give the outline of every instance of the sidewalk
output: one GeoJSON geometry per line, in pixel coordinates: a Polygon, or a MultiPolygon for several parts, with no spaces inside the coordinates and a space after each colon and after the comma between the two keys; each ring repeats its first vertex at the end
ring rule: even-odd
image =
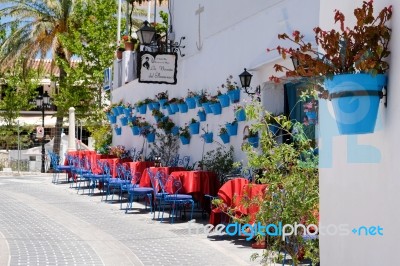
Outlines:
{"type": "MultiPolygon", "coordinates": [[[[144,205],[134,201],[134,210],[127,214],[119,208],[119,203],[101,202],[101,196],[78,195],[75,189],[70,189],[68,184],[51,185],[52,174],[14,176],[0,174],[0,246],[0,265],[8,265],[8,257],[11,265],[80,265],[84,264],[95,265],[259,265],[258,261],[250,262],[250,256],[256,252],[262,251],[251,249],[251,242],[247,242],[244,238],[224,236],[207,237],[203,234],[189,234],[188,222],[177,221],[173,224],[169,223],[167,218],[163,223],[152,220],[152,214],[144,209],[144,205]]],[[[207,223],[207,219],[201,219],[201,213],[196,213],[194,218],[202,224],[207,223]]]]}

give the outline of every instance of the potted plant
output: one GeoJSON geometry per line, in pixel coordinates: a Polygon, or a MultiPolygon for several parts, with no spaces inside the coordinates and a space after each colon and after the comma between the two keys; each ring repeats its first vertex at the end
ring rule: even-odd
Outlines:
{"type": "Polygon", "coordinates": [[[238,87],[236,82],[232,81],[233,77],[232,75],[229,75],[226,80],[226,83],[221,85],[222,88],[226,88],[227,90],[227,94],[230,99],[231,103],[236,103],[240,101],[240,90],[238,87]]]}
{"type": "Polygon", "coordinates": [[[139,112],[141,114],[146,114],[147,108],[147,104],[143,101],[137,101],[139,102],[135,102],[137,103],[135,104],[137,112],[139,112]]]}
{"type": "Polygon", "coordinates": [[[229,143],[230,139],[230,135],[228,133],[226,128],[222,126],[220,126],[219,135],[219,136],[223,142],[224,144],[229,143]]]}
{"type": "Polygon", "coordinates": [[[241,105],[238,104],[234,106],[234,111],[235,117],[237,121],[246,121],[246,113],[244,107],[241,105]]]}
{"type": "Polygon", "coordinates": [[[108,149],[108,154],[115,157],[122,159],[128,157],[128,150],[126,150],[125,146],[121,145],[116,145],[118,146],[110,146],[108,149]]]}
{"type": "Polygon", "coordinates": [[[247,139],[248,143],[255,148],[257,148],[259,144],[259,135],[257,130],[250,128],[247,135],[244,136],[245,139],[247,139]]]}
{"type": "Polygon", "coordinates": [[[164,103],[165,104],[168,100],[168,89],[167,91],[158,93],[156,96],[157,101],[158,100],[161,107],[161,108],[165,109],[164,103]]]}
{"type": "Polygon", "coordinates": [[[116,124],[114,127],[114,128],[116,135],[121,135],[122,132],[122,128],[120,127],[116,124]]]}
{"type": "Polygon", "coordinates": [[[190,132],[192,135],[199,134],[200,126],[200,121],[199,123],[196,119],[192,118],[189,124],[189,128],[190,132]]]}
{"type": "Polygon", "coordinates": [[[205,143],[212,143],[213,141],[213,133],[208,131],[208,129],[206,130],[202,129],[204,132],[204,134],[200,136],[204,139],[205,143]]]}
{"type": "Polygon", "coordinates": [[[238,127],[238,122],[236,118],[230,123],[226,123],[226,128],[227,132],[229,135],[230,136],[235,136],[237,135],[238,127]]]}
{"type": "Polygon", "coordinates": [[[190,136],[189,127],[186,123],[184,127],[180,127],[179,130],[179,136],[182,143],[182,145],[186,145],[190,143],[190,136]]]}
{"type": "Polygon", "coordinates": [[[222,108],[229,107],[230,103],[230,99],[228,95],[229,94],[221,94],[223,93],[219,90],[217,90],[217,96],[222,108]]]}
{"type": "MultiPolygon", "coordinates": [[[[392,17],[392,6],[384,7],[375,18],[373,12],[373,1],[363,1],[363,5],[354,10],[356,22],[354,28],[346,27],[344,23],[345,17],[343,13],[337,10],[335,11],[334,20],[340,23],[340,30],[323,30],[319,27],[314,28],[316,42],[322,49],[323,53],[314,50],[311,44],[303,41],[304,36],[298,31],[294,31],[291,38],[288,34],[280,34],[277,38],[291,41],[296,44],[298,48],[286,48],[279,46],[276,49],[283,58],[289,56],[298,63],[298,67],[292,70],[280,65],[274,65],[276,71],[285,71],[287,76],[313,77],[313,79],[320,79],[326,91],[319,87],[320,97],[329,98],[332,102],[338,128],[340,134],[357,134],[372,133],[374,130],[382,89],[387,83],[385,74],[389,67],[386,59],[390,54],[389,45],[391,30],[386,24],[392,17]]],[[[277,80],[276,76],[270,79],[277,80]]]]}
{"type": "Polygon", "coordinates": [[[214,97],[211,97],[209,101],[211,110],[214,115],[220,115],[222,112],[222,108],[217,96],[212,96],[214,97]]]}
{"type": "Polygon", "coordinates": [[[206,121],[206,111],[205,113],[204,109],[202,109],[198,111],[197,115],[199,116],[199,120],[202,122],[206,121]]]}
{"type": "Polygon", "coordinates": [[[186,103],[184,98],[177,98],[176,102],[178,106],[179,111],[182,113],[187,113],[188,111],[188,107],[186,103]]]}
{"type": "Polygon", "coordinates": [[[196,106],[197,100],[198,102],[199,94],[197,92],[191,91],[188,89],[187,97],[186,97],[185,101],[189,109],[194,109],[196,106]]]}
{"type": "Polygon", "coordinates": [[[119,61],[120,60],[123,58],[123,53],[125,50],[125,48],[120,46],[118,46],[116,52],[116,57],[119,61]]]}
{"type": "Polygon", "coordinates": [[[143,118],[139,117],[135,117],[131,120],[133,121],[128,122],[128,126],[131,127],[132,134],[135,135],[139,135],[140,133],[140,125],[139,121],[143,118]]]}

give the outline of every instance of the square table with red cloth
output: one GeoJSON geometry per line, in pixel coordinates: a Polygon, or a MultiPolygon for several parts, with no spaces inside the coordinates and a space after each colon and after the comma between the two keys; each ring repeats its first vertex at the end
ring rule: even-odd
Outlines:
{"type": "MultiPolygon", "coordinates": [[[[255,221],[255,217],[259,209],[257,205],[252,203],[249,207],[244,207],[242,202],[245,198],[252,199],[259,196],[261,200],[267,186],[268,185],[262,184],[257,184],[249,183],[248,179],[240,178],[236,178],[227,182],[219,189],[218,193],[218,197],[225,203],[227,207],[236,208],[236,212],[237,216],[246,215],[250,216],[250,223],[253,223],[255,221]]],[[[225,214],[218,208],[214,208],[211,213],[209,223],[215,225],[221,223],[222,218],[225,214]]],[[[227,218],[229,221],[229,217],[224,217],[227,218]]]]}
{"type": "MultiPolygon", "coordinates": [[[[173,172],[176,171],[185,171],[185,168],[183,167],[149,167],[150,171],[155,175],[158,171],[162,171],[164,174],[169,175],[173,172]]],[[[140,187],[152,187],[149,175],[147,169],[145,169],[142,174],[140,181],[140,187]]]]}
{"type": "MultiPolygon", "coordinates": [[[[92,150],[79,150],[75,151],[68,151],[67,154],[69,156],[78,157],[79,159],[86,158],[87,158],[90,163],[92,164],[95,160],[97,153],[96,151],[92,150]]],[[[67,155],[64,160],[64,165],[68,165],[69,163],[67,157],[67,155]]]]}
{"type": "Polygon", "coordinates": [[[141,176],[142,174],[146,168],[154,166],[154,162],[144,161],[137,161],[135,162],[127,162],[123,163],[123,166],[130,170],[132,177],[137,173],[140,173],[141,176]]]}
{"type": "MultiPolygon", "coordinates": [[[[175,178],[179,178],[182,183],[182,187],[179,193],[184,194],[192,194],[195,199],[199,201],[203,201],[204,195],[208,194],[209,195],[216,195],[218,190],[220,186],[217,174],[215,172],[207,171],[175,171],[169,174],[175,178]]],[[[172,182],[169,182],[166,188],[167,192],[171,193],[175,192],[172,187],[172,182]]]]}

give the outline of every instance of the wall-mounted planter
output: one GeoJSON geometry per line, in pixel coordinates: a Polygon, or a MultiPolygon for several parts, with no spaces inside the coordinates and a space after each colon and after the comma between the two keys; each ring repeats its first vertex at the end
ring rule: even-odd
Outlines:
{"type": "Polygon", "coordinates": [[[268,125],[269,130],[273,135],[277,135],[279,131],[279,125],[269,124],[271,125],[268,125]]]}
{"type": "Polygon", "coordinates": [[[119,115],[123,114],[124,112],[125,107],[121,106],[118,106],[116,107],[118,110],[119,115]]]}
{"type": "Polygon", "coordinates": [[[228,95],[226,94],[221,94],[223,95],[219,95],[218,98],[222,108],[229,107],[230,103],[230,99],[228,95]]]}
{"type": "Polygon", "coordinates": [[[226,144],[230,142],[230,137],[228,133],[223,133],[225,134],[220,134],[219,136],[225,145],[226,144]]]}
{"type": "Polygon", "coordinates": [[[203,107],[206,113],[206,114],[210,114],[214,112],[212,111],[211,107],[211,104],[208,102],[204,102],[203,104],[202,102],[202,107],[203,107]]]}
{"type": "Polygon", "coordinates": [[[165,104],[168,114],[170,115],[174,115],[175,113],[172,108],[170,104],[166,105],[165,104]]]}
{"type": "Polygon", "coordinates": [[[152,133],[148,133],[146,137],[146,138],[148,142],[149,143],[153,143],[155,140],[155,134],[153,131],[152,133]]]}
{"type": "Polygon", "coordinates": [[[240,89],[235,89],[237,90],[231,90],[227,92],[228,95],[230,99],[231,103],[236,103],[240,101],[240,89]]]}
{"type": "Polygon", "coordinates": [[[113,107],[112,109],[112,113],[116,116],[117,116],[121,113],[119,113],[119,109],[117,107],[113,107]]]}
{"type": "Polygon", "coordinates": [[[248,143],[255,148],[257,148],[259,145],[259,136],[255,136],[253,137],[248,137],[248,143]]]}
{"type": "Polygon", "coordinates": [[[167,108],[165,106],[165,103],[169,100],[167,99],[160,99],[159,102],[161,108],[163,109],[167,108]]]}
{"type": "Polygon", "coordinates": [[[135,136],[140,134],[140,128],[138,126],[135,126],[131,127],[132,134],[135,135],[135,136]]]}
{"type": "Polygon", "coordinates": [[[189,124],[189,130],[192,135],[199,134],[200,124],[200,122],[195,122],[197,123],[193,123],[189,124]]]}
{"type": "Polygon", "coordinates": [[[190,142],[190,138],[187,138],[183,136],[180,136],[180,138],[182,145],[188,145],[190,142]]]}
{"type": "Polygon", "coordinates": [[[238,122],[239,121],[246,121],[246,114],[244,109],[240,109],[235,112],[235,116],[238,122]]]}
{"type": "Polygon", "coordinates": [[[238,127],[238,123],[227,123],[226,126],[227,132],[229,135],[230,136],[235,136],[237,135],[238,127]]]}
{"type": "Polygon", "coordinates": [[[109,120],[109,121],[111,124],[115,124],[116,122],[116,116],[111,114],[107,114],[107,116],[109,120]]]}
{"type": "Polygon", "coordinates": [[[152,102],[151,102],[147,104],[147,108],[150,112],[151,111],[154,109],[153,104],[152,102]]]}
{"type": "Polygon", "coordinates": [[[211,132],[207,133],[206,133],[203,135],[202,136],[206,143],[212,143],[213,141],[213,133],[211,132]]]}
{"type": "Polygon", "coordinates": [[[200,121],[202,122],[206,121],[206,115],[205,111],[198,111],[198,114],[197,114],[199,118],[200,121]]]}
{"type": "Polygon", "coordinates": [[[160,109],[160,103],[158,102],[152,102],[151,104],[153,109],[158,110],[160,109]]]}
{"type": "Polygon", "coordinates": [[[186,103],[179,103],[178,106],[180,112],[183,113],[187,113],[188,111],[188,107],[186,103]]]}
{"type": "Polygon", "coordinates": [[[171,129],[171,133],[173,136],[177,136],[179,133],[179,127],[175,126],[171,129]]]}
{"type": "Polygon", "coordinates": [[[126,117],[121,117],[120,119],[122,127],[123,126],[127,126],[128,122],[128,118],[126,117]]]}
{"type": "Polygon", "coordinates": [[[132,109],[129,107],[127,107],[123,109],[123,113],[126,117],[130,117],[131,115],[132,109]]]}
{"type": "Polygon", "coordinates": [[[177,103],[171,103],[170,106],[172,111],[175,113],[179,112],[179,108],[177,103]]]}
{"type": "Polygon", "coordinates": [[[136,108],[139,113],[142,114],[146,114],[147,108],[147,104],[142,104],[144,105],[139,106],[136,108]]]}
{"type": "Polygon", "coordinates": [[[219,103],[214,103],[210,105],[211,108],[214,115],[220,115],[222,112],[222,108],[220,103],[218,102],[219,103]]]}
{"type": "Polygon", "coordinates": [[[118,128],[114,128],[116,135],[121,135],[122,132],[122,128],[120,127],[116,127],[118,128]]]}
{"type": "Polygon", "coordinates": [[[325,87],[329,92],[329,98],[331,99],[338,129],[340,134],[344,135],[373,133],[378,113],[380,97],[382,92],[383,87],[387,84],[387,79],[385,75],[381,74],[374,76],[367,74],[343,74],[341,75],[334,75],[332,79],[327,79],[325,82],[325,87]]]}
{"type": "Polygon", "coordinates": [[[185,101],[189,109],[193,109],[196,108],[196,98],[194,97],[189,97],[185,99],[185,101]]]}

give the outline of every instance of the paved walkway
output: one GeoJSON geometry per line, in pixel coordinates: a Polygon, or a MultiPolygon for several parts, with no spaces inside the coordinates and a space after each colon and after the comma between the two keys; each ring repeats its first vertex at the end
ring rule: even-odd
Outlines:
{"type": "MultiPolygon", "coordinates": [[[[0,266],[7,265],[259,265],[259,262],[250,262],[250,257],[256,250],[250,248],[250,243],[241,238],[224,236],[209,238],[204,235],[189,234],[188,223],[179,221],[175,224],[163,223],[151,220],[152,214],[145,210],[143,205],[134,203],[136,209],[133,213],[125,214],[119,207],[119,203],[103,203],[100,196],[91,196],[77,194],[76,189],[70,189],[68,184],[51,185],[51,174],[24,176],[0,176],[0,266]]],[[[194,218],[201,219],[200,213],[194,218]]]]}

